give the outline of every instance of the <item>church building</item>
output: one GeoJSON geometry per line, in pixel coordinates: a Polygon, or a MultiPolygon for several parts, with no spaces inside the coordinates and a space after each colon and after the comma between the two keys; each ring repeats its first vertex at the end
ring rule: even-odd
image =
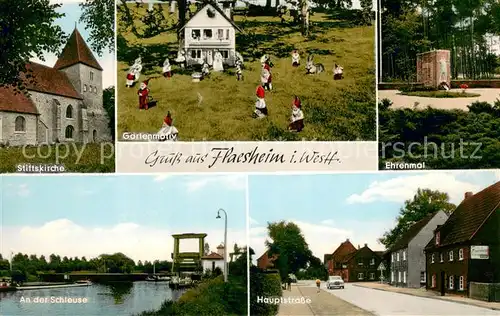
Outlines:
{"type": "Polygon", "coordinates": [[[75,28],[53,68],[33,62],[26,64],[27,73],[21,75],[25,80],[28,93],[17,92],[14,88],[0,87],[0,145],[11,146],[50,144],[61,142],[70,142],[87,143],[108,141],[112,140],[109,125],[109,118],[103,106],[102,68],[85,42],[79,31],[75,28]]]}

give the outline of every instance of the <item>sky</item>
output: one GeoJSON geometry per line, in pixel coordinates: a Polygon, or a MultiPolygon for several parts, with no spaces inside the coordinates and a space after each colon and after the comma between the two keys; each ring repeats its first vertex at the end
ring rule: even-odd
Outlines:
{"type": "MultiPolygon", "coordinates": [[[[228,245],[232,248],[235,242],[240,246],[247,246],[246,223],[246,177],[237,175],[225,176],[87,176],[0,176],[2,207],[0,227],[0,250],[3,256],[9,258],[10,252],[43,255],[47,257],[53,253],[63,256],[92,258],[104,253],[122,252],[134,260],[171,260],[174,233],[208,233],[206,240],[213,252],[224,240],[224,219],[216,219],[217,211],[222,207],[228,214],[228,245]]],[[[183,251],[198,250],[187,244],[180,244],[183,251]]]]}
{"type": "MultiPolygon", "coordinates": [[[[75,27],[75,22],[77,22],[77,27],[90,49],[89,33],[85,28],[85,24],[78,22],[82,12],[78,4],[84,1],[77,0],[51,0],[51,4],[59,3],[63,5],[55,11],[66,14],[65,16],[56,20],[55,24],[59,25],[68,36],[72,33],[75,27]]],[[[95,57],[103,69],[103,89],[110,87],[115,85],[115,59],[114,54],[109,53],[106,48],[101,57],[99,56],[93,51],[95,57]]],[[[46,65],[50,67],[54,66],[58,58],[55,54],[46,53],[44,56],[46,61],[42,61],[36,57],[31,59],[32,61],[46,65]]]]}
{"type": "Polygon", "coordinates": [[[500,172],[477,171],[437,172],[423,173],[396,173],[316,175],[280,175],[250,176],[249,181],[249,196],[250,246],[255,252],[253,262],[266,251],[265,244],[267,237],[267,223],[285,220],[293,221],[300,227],[310,248],[315,256],[323,260],[324,254],[333,253],[340,244],[348,238],[354,245],[363,247],[365,243],[374,251],[386,250],[376,241],[386,231],[394,226],[396,217],[404,201],[413,197],[418,188],[427,188],[448,193],[451,201],[457,205],[463,200],[464,193],[471,191],[475,193],[500,180],[500,172]]]}

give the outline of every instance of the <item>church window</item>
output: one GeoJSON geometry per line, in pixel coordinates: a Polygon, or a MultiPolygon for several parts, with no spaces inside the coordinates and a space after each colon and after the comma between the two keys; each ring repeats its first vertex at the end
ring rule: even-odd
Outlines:
{"type": "Polygon", "coordinates": [[[72,105],[68,105],[67,109],[66,110],[66,118],[73,118],[73,109],[72,105]]]}
{"type": "Polygon", "coordinates": [[[15,131],[18,132],[25,132],[26,130],[26,121],[24,117],[20,116],[17,116],[15,120],[15,131]]]}
{"type": "Polygon", "coordinates": [[[90,72],[90,81],[93,81],[94,77],[94,74],[91,70],[90,72]]]}
{"type": "Polygon", "coordinates": [[[83,87],[83,92],[86,92],[87,90],[87,86],[85,83],[83,87]]]}
{"type": "Polygon", "coordinates": [[[96,142],[97,140],[97,131],[95,130],[93,130],[93,142],[96,142]]]}
{"type": "Polygon", "coordinates": [[[73,126],[69,125],[68,125],[65,130],[65,138],[68,139],[73,139],[73,134],[74,130],[73,126]]]}
{"type": "Polygon", "coordinates": [[[97,89],[94,85],[94,93],[97,94],[97,89]]]}

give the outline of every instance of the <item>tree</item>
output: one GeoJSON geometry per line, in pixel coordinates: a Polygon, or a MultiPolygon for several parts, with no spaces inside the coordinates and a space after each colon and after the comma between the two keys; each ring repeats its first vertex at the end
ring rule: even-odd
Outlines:
{"type": "Polygon", "coordinates": [[[210,247],[208,243],[205,243],[204,246],[204,254],[205,256],[210,254],[210,247]]]}
{"type": "Polygon", "coordinates": [[[90,43],[93,50],[95,52],[100,56],[107,49],[110,53],[114,53],[115,41],[115,1],[111,0],[85,0],[80,6],[82,10],[82,14],[80,18],[80,21],[85,23],[86,27],[85,28],[90,31],[90,43]]]}
{"type": "Polygon", "coordinates": [[[299,227],[295,223],[291,222],[281,221],[282,222],[268,223],[268,234],[272,241],[266,241],[266,245],[269,250],[268,253],[269,256],[277,255],[278,257],[274,262],[275,267],[280,271],[280,275],[282,279],[285,279],[289,273],[296,273],[299,269],[306,268],[312,256],[312,253],[299,227]]]}
{"type": "Polygon", "coordinates": [[[111,131],[111,134],[114,141],[115,133],[115,88],[116,87],[112,86],[103,90],[103,106],[109,118],[109,122],[108,125],[111,131]]]}
{"type": "MultiPolygon", "coordinates": [[[[60,4],[51,4],[49,0],[38,0],[12,1],[0,0],[0,61],[1,65],[0,70],[0,86],[13,86],[20,90],[25,90],[25,84],[19,74],[26,71],[26,64],[31,57],[35,56],[44,61],[44,53],[57,53],[65,41],[65,36],[60,26],[54,25],[53,21],[65,15],[56,12],[56,9],[60,7],[60,4]]],[[[33,80],[27,72],[26,79],[33,80]]]]}
{"type": "Polygon", "coordinates": [[[360,0],[361,9],[362,13],[362,20],[363,24],[367,25],[371,25],[372,24],[373,16],[373,4],[372,0],[360,0]]]}
{"type": "Polygon", "coordinates": [[[405,201],[403,206],[400,210],[399,216],[397,218],[397,223],[395,227],[389,231],[384,233],[383,237],[379,238],[379,242],[383,244],[388,249],[404,234],[408,231],[411,226],[417,222],[423,219],[427,216],[441,210],[449,214],[457,207],[454,204],[450,203],[448,194],[441,192],[428,189],[418,189],[417,192],[413,198],[405,201]]]}

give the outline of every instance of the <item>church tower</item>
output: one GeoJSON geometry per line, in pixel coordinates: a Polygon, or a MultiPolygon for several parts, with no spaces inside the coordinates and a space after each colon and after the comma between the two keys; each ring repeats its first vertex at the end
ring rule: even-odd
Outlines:
{"type": "Polygon", "coordinates": [[[108,123],[109,119],[103,105],[103,87],[102,82],[103,70],[95,57],[76,27],[75,27],[54,67],[57,70],[65,72],[75,88],[83,98],[83,103],[79,112],[80,130],[84,142],[92,142],[107,141],[111,140],[111,135],[108,123]]]}

